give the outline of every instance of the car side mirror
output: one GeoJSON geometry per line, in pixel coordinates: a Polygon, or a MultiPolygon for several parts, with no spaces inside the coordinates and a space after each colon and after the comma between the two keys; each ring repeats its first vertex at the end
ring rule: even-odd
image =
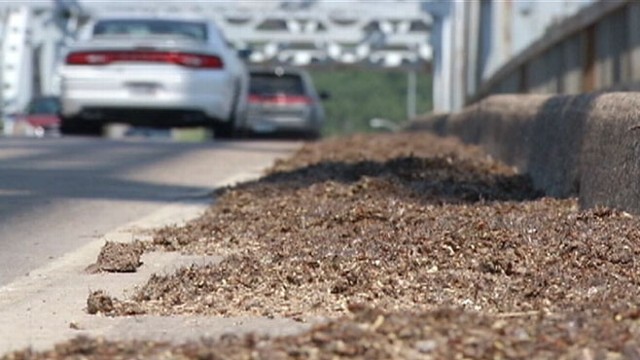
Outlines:
{"type": "Polygon", "coordinates": [[[252,52],[252,50],[250,49],[239,49],[237,52],[238,56],[242,59],[244,60],[248,59],[252,52]]]}
{"type": "Polygon", "coordinates": [[[330,98],[331,97],[329,92],[325,91],[320,91],[319,94],[320,99],[323,100],[329,100],[330,98]]]}

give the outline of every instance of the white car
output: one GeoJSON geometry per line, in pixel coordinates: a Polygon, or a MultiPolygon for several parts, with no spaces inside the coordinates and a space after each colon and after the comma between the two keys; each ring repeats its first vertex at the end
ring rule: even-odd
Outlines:
{"type": "Polygon", "coordinates": [[[245,64],[234,49],[228,44],[220,30],[210,21],[185,18],[147,17],[104,17],[90,23],[82,39],[69,49],[61,69],[61,132],[66,133],[98,133],[105,123],[116,122],[155,127],[210,126],[217,136],[227,137],[232,135],[238,125],[243,122],[246,110],[249,77],[245,64]]]}

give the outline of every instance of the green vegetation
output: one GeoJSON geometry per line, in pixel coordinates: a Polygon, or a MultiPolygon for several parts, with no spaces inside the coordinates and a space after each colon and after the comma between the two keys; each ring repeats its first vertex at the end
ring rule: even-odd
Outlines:
{"type": "Polygon", "coordinates": [[[209,129],[203,128],[174,128],[171,132],[171,136],[174,141],[179,142],[202,142],[210,140],[212,135],[209,129]]]}
{"type": "MultiPolygon", "coordinates": [[[[331,70],[312,70],[311,73],[317,90],[330,92],[331,98],[324,103],[327,119],[325,127],[323,131],[324,135],[335,135],[349,133],[372,131],[368,123],[371,118],[384,118],[400,124],[407,120],[407,73],[398,71],[380,71],[345,69],[335,69],[331,70]]],[[[431,74],[418,73],[417,80],[417,114],[422,114],[432,110],[432,103],[431,74]]]]}

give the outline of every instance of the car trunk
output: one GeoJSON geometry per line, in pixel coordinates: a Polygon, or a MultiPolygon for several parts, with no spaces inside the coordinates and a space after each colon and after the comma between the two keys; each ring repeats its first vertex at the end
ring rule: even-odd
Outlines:
{"type": "Polygon", "coordinates": [[[249,100],[250,111],[260,114],[265,117],[288,118],[299,118],[307,115],[309,106],[312,104],[312,99],[306,94],[302,78],[296,74],[284,74],[280,75],[271,73],[252,73],[251,78],[249,100]]]}

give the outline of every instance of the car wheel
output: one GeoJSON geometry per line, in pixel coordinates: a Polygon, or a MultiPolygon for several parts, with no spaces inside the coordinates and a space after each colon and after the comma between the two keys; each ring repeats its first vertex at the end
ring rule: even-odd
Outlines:
{"type": "Polygon", "coordinates": [[[305,140],[313,141],[317,140],[321,138],[321,136],[320,132],[316,130],[312,130],[307,132],[303,134],[305,140]]]}
{"type": "Polygon", "coordinates": [[[242,122],[240,117],[244,115],[242,109],[239,109],[240,104],[241,100],[240,97],[241,87],[238,82],[234,95],[234,100],[231,114],[229,115],[229,119],[225,122],[219,122],[214,126],[213,130],[215,138],[223,138],[227,139],[232,138],[237,136],[242,132],[236,127],[242,122]]]}
{"type": "Polygon", "coordinates": [[[219,123],[215,125],[213,129],[214,135],[215,138],[219,138],[228,139],[234,137],[235,133],[235,129],[233,121],[233,118],[228,121],[223,123],[219,123]]]}
{"type": "Polygon", "coordinates": [[[103,128],[102,124],[84,120],[84,119],[77,117],[61,117],[60,132],[65,135],[87,135],[98,136],[102,135],[103,128]]]}

